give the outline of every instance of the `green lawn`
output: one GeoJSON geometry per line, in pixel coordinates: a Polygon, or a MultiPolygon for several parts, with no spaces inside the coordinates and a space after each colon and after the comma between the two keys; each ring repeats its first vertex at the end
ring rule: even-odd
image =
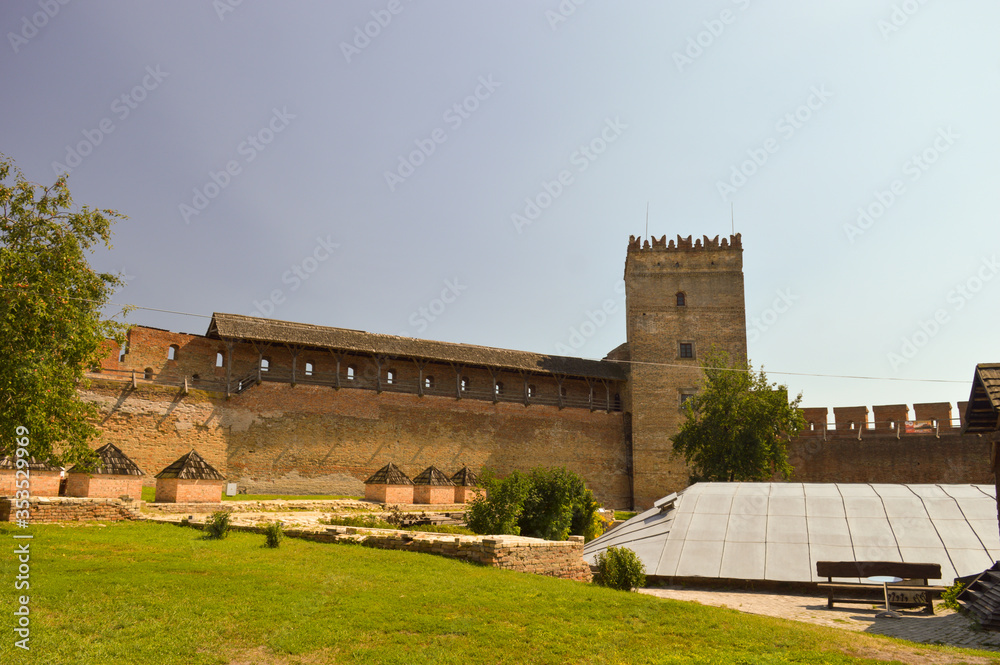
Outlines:
{"type": "Polygon", "coordinates": [[[194,529],[150,522],[31,527],[31,651],[26,653],[12,646],[12,584],[15,574],[13,527],[0,526],[0,579],[5,590],[0,595],[0,662],[62,665],[141,664],[214,664],[279,665],[331,663],[566,663],[855,663],[862,655],[953,656],[960,652],[936,647],[913,647],[893,640],[600,588],[592,585],[491,569],[434,556],[286,539],[278,550],[264,548],[262,535],[235,532],[225,541],[206,540],[194,529]]]}
{"type": "MultiPolygon", "coordinates": [[[[276,500],[327,500],[350,499],[360,499],[363,497],[355,496],[329,495],[261,495],[239,494],[231,497],[223,494],[222,501],[253,501],[276,500]]],[[[155,487],[143,486],[141,500],[148,502],[153,502],[155,498],[155,487]]]]}

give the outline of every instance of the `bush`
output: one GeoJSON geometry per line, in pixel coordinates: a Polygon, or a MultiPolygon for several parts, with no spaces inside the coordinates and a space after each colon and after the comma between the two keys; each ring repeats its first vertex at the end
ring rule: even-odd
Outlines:
{"type": "Polygon", "coordinates": [[[210,519],[206,522],[205,531],[208,538],[215,539],[223,539],[227,537],[232,526],[230,513],[225,511],[218,511],[213,513],[210,519]]]}
{"type": "Polygon", "coordinates": [[[278,520],[267,524],[264,528],[264,534],[266,538],[266,546],[270,548],[278,548],[284,535],[282,524],[278,520]]]}
{"type": "Polygon", "coordinates": [[[526,497],[530,489],[530,483],[526,474],[516,471],[503,479],[498,478],[488,470],[482,474],[480,481],[486,492],[478,495],[468,504],[465,516],[468,527],[477,534],[497,535],[501,534],[520,535],[521,531],[518,521],[521,515],[526,497]]]}
{"type": "Polygon", "coordinates": [[[645,582],[645,567],[634,551],[623,547],[609,547],[606,551],[598,554],[596,560],[599,571],[599,576],[597,583],[602,586],[627,591],[644,586],[645,582]]]}
{"type": "Polygon", "coordinates": [[[551,469],[539,467],[527,473],[516,471],[501,480],[487,470],[480,481],[486,490],[485,496],[479,495],[467,506],[466,521],[470,529],[479,534],[505,534],[529,536],[551,540],[566,540],[570,534],[583,535],[589,541],[603,533],[604,526],[597,512],[598,504],[580,476],[561,467],[551,469]]]}
{"type": "Polygon", "coordinates": [[[956,582],[941,593],[942,604],[946,608],[957,611],[961,611],[961,607],[956,597],[965,589],[965,584],[961,582],[956,582]]]}

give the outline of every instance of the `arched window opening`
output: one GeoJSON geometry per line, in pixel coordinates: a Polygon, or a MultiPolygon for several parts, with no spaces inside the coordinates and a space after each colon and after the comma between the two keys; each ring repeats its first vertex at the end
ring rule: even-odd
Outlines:
{"type": "Polygon", "coordinates": [[[265,372],[269,371],[270,359],[266,357],[262,357],[260,361],[260,371],[265,372]]]}
{"type": "Polygon", "coordinates": [[[498,381],[497,380],[495,390],[495,394],[498,396],[503,394],[504,390],[504,386],[502,382],[498,381]]]}
{"type": "Polygon", "coordinates": [[[895,421],[889,421],[889,429],[894,430],[896,429],[896,425],[895,421]]]}
{"type": "Polygon", "coordinates": [[[527,396],[530,398],[534,397],[536,393],[536,389],[534,385],[530,384],[527,387],[527,396]]]}
{"type": "Polygon", "coordinates": [[[224,363],[224,356],[223,352],[217,352],[215,366],[218,367],[223,367],[224,363]]]}
{"type": "Polygon", "coordinates": [[[562,396],[564,399],[567,395],[567,390],[565,386],[561,386],[559,390],[561,398],[562,396]]]}
{"type": "Polygon", "coordinates": [[[312,362],[305,362],[305,376],[309,377],[313,376],[314,372],[314,366],[312,362]]]}
{"type": "Polygon", "coordinates": [[[148,367],[144,369],[144,379],[147,380],[152,380],[153,378],[153,369],[148,367]]]}
{"type": "Polygon", "coordinates": [[[200,375],[196,373],[192,376],[192,377],[193,382],[197,382],[200,381],[200,375]]]}
{"type": "Polygon", "coordinates": [[[470,381],[468,377],[462,376],[460,382],[460,388],[462,392],[468,391],[470,387],[470,381]]]}
{"type": "Polygon", "coordinates": [[[388,369],[386,372],[386,381],[387,385],[391,385],[395,382],[396,376],[396,371],[393,369],[388,369]]]}
{"type": "Polygon", "coordinates": [[[168,349],[167,360],[176,360],[178,355],[179,347],[176,345],[170,345],[168,349]]]}
{"type": "Polygon", "coordinates": [[[434,376],[428,376],[424,378],[424,389],[433,389],[434,385],[434,376]]]}
{"type": "Polygon", "coordinates": [[[681,307],[686,306],[686,296],[684,292],[678,292],[676,295],[676,306],[681,307]]]}
{"type": "Polygon", "coordinates": [[[354,380],[356,376],[356,367],[353,365],[348,365],[347,370],[347,380],[354,380]]]}
{"type": "Polygon", "coordinates": [[[613,400],[613,411],[621,411],[622,409],[621,397],[619,393],[615,393],[613,400]]]}

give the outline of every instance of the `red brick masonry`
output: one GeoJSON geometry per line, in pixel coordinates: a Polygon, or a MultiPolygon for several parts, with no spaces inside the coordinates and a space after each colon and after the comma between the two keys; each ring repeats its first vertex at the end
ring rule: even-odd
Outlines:
{"type": "MultiPolygon", "coordinates": [[[[60,522],[89,521],[117,521],[137,519],[142,502],[138,501],[123,501],[119,499],[96,498],[46,497],[33,497],[28,500],[29,524],[60,522]]],[[[17,509],[11,507],[15,500],[9,497],[0,497],[0,521],[15,521],[17,509]]]]}
{"type": "Polygon", "coordinates": [[[69,473],[67,479],[65,495],[71,497],[112,498],[128,496],[137,501],[141,499],[143,480],[142,476],[104,474],[69,473]]]}
{"type": "MultiPolygon", "coordinates": [[[[55,497],[59,496],[60,471],[29,471],[30,496],[50,496],[55,497]]],[[[0,473],[0,496],[15,496],[17,489],[17,482],[22,481],[24,476],[16,477],[17,469],[2,469],[0,473]]]]}

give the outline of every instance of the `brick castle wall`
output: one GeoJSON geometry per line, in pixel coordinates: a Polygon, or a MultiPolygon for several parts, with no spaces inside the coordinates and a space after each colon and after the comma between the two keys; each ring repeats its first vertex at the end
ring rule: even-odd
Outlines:
{"type": "Polygon", "coordinates": [[[107,414],[100,425],[103,435],[92,444],[114,443],[147,473],[147,479],[193,448],[231,481],[253,493],[364,495],[363,479],[391,460],[412,478],[432,464],[451,474],[465,465],[478,470],[489,466],[502,474],[535,466],[565,466],[585,477],[599,500],[610,506],[629,507],[629,490],[625,464],[621,413],[479,400],[363,390],[265,382],[227,400],[222,394],[193,390],[183,396],[179,388],[140,383],[137,387],[96,379],[82,397],[97,404],[107,414]]]}

